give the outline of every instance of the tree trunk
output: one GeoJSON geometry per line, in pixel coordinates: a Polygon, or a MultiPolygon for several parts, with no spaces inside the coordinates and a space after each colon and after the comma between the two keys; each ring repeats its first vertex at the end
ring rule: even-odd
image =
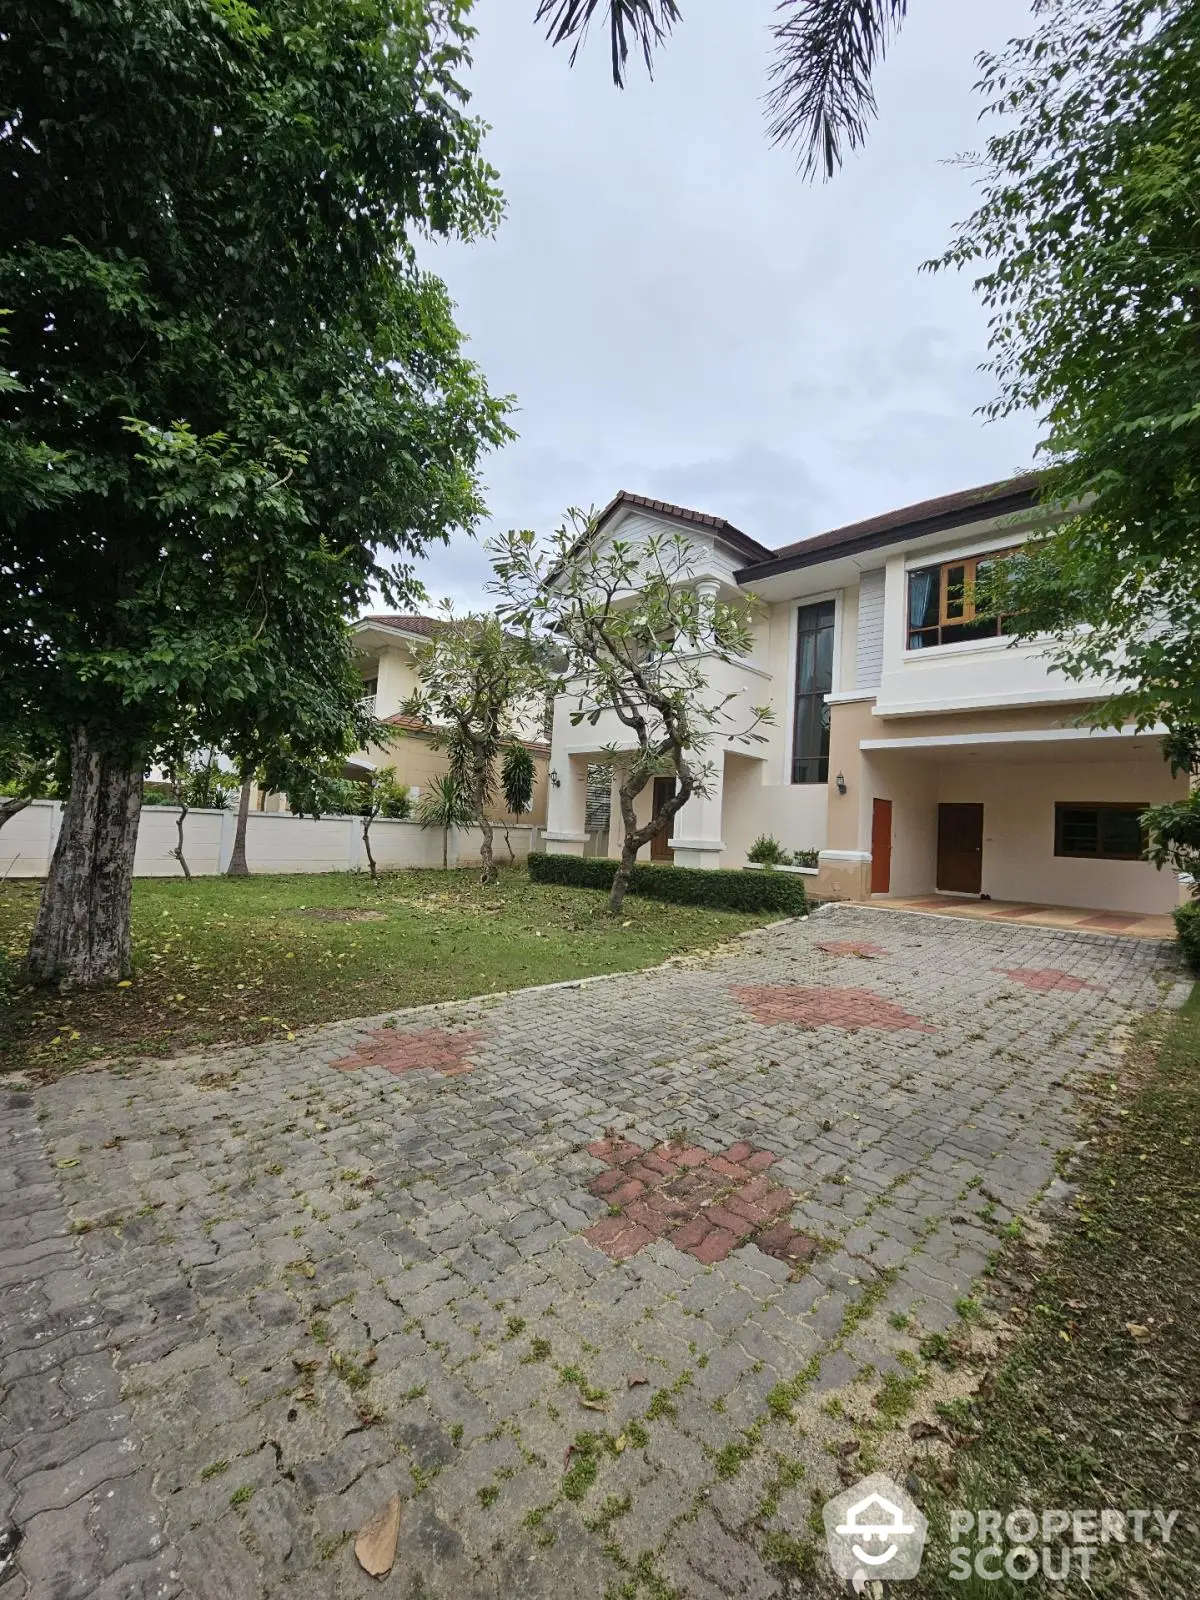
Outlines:
{"type": "Polygon", "coordinates": [[[184,855],[184,824],[189,808],[185,800],[179,798],[179,814],[177,818],[177,831],[178,843],[172,853],[180,863],[185,879],[190,880],[191,874],[184,855]]]}
{"type": "Polygon", "coordinates": [[[622,853],[618,870],[614,878],[610,894],[609,910],[612,915],[619,914],[631,879],[639,846],[634,837],[627,834],[623,844],[622,853]]]}
{"type": "Polygon", "coordinates": [[[493,850],[493,830],[492,823],[480,809],[479,824],[482,836],[481,847],[481,884],[487,885],[494,881],[496,877],[493,850]]]}
{"type": "Polygon", "coordinates": [[[54,854],[43,890],[29,950],[28,971],[35,983],[56,984],[62,989],[110,984],[128,978],[131,972],[130,912],[133,868],[143,791],[143,773],[95,746],[87,728],[76,728],[71,738],[71,783],[54,854]]]}
{"type": "Polygon", "coordinates": [[[449,828],[448,826],[443,829],[443,871],[448,870],[448,846],[449,828]]]}
{"type": "Polygon", "coordinates": [[[369,835],[375,813],[371,812],[364,816],[362,828],[362,837],[369,865],[370,876],[373,882],[377,881],[377,869],[376,862],[371,850],[369,835]]]}
{"type": "Polygon", "coordinates": [[[252,776],[245,776],[241,787],[233,847],[226,875],[239,877],[250,876],[246,855],[246,841],[252,784],[252,776]]]}
{"type": "Polygon", "coordinates": [[[13,817],[32,803],[32,797],[16,798],[9,797],[0,799],[0,829],[13,817]]]}
{"type": "Polygon", "coordinates": [[[686,803],[696,786],[691,767],[681,760],[676,765],[677,788],[675,793],[643,827],[638,829],[634,801],[650,781],[648,777],[632,789],[621,784],[618,793],[624,833],[620,863],[610,893],[609,912],[614,915],[619,913],[631,879],[639,850],[662,830],[686,803]]]}

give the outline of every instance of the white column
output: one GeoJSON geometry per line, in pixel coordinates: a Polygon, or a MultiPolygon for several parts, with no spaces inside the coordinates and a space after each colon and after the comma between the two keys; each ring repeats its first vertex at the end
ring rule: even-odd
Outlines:
{"type": "Polygon", "coordinates": [[[556,755],[552,748],[547,794],[547,820],[544,835],[546,852],[552,854],[583,855],[586,842],[587,756],[556,755]]]}
{"type": "Polygon", "coordinates": [[[674,865],[706,869],[719,868],[725,844],[723,836],[723,798],[724,750],[717,749],[711,757],[715,767],[708,781],[706,795],[694,794],[676,815],[672,844],[674,865]]]}
{"type": "Polygon", "coordinates": [[[700,635],[697,647],[699,652],[705,651],[711,644],[711,620],[712,612],[720,593],[720,583],[713,579],[703,579],[696,582],[694,587],[698,599],[701,622],[700,635]]]}

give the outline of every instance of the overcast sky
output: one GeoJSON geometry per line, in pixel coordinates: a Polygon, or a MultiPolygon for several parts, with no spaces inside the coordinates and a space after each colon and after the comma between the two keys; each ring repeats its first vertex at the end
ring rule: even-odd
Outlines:
{"type": "MultiPolygon", "coordinates": [[[[1027,418],[988,425],[972,413],[992,392],[978,366],[985,356],[985,319],[966,278],[918,272],[972,207],[972,176],[952,159],[981,142],[973,56],[1026,27],[1027,0],[918,0],[877,81],[881,114],[867,145],[830,184],[803,184],[790,153],[768,147],[760,111],[773,0],[684,0],[684,21],[659,57],[653,83],[639,69],[624,93],[611,87],[605,37],[594,35],[573,70],[532,24],[533,0],[479,0],[472,88],[475,109],[492,127],[486,150],[500,173],[508,211],[496,237],[470,246],[439,246],[427,258],[449,285],[463,331],[494,392],[516,394],[519,439],[485,463],[492,524],[552,530],[567,504],[603,504],[622,487],[722,515],[771,546],[925,498],[995,479],[1030,465],[1036,430],[1027,418]]],[[[481,543],[460,537],[419,564],[431,596],[479,606],[488,569],[481,543]]]]}

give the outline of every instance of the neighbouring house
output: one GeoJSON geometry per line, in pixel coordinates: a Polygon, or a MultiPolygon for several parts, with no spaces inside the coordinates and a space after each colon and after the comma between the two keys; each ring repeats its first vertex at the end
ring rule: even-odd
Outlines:
{"type": "MultiPolygon", "coordinates": [[[[378,745],[357,752],[346,762],[345,777],[353,779],[382,768],[393,768],[398,784],[409,787],[415,803],[435,778],[448,772],[446,753],[435,748],[437,728],[401,710],[419,686],[418,664],[415,652],[431,641],[439,619],[416,615],[383,614],[363,617],[350,626],[356,648],[356,662],[363,681],[363,698],[372,713],[397,729],[397,736],[388,746],[378,745]]],[[[492,809],[492,820],[502,825],[522,823],[541,828],[545,823],[549,746],[544,737],[543,720],[534,718],[521,728],[521,739],[534,761],[534,790],[531,810],[519,816],[506,810],[501,799],[492,809]]],[[[252,804],[258,811],[287,812],[286,796],[256,787],[252,804]]]]}
{"type": "MultiPolygon", "coordinates": [[[[439,624],[437,619],[416,615],[383,614],[363,617],[352,625],[364,694],[376,716],[398,729],[401,735],[386,747],[376,746],[355,754],[350,764],[353,771],[392,766],[399,784],[409,786],[418,797],[434,779],[445,774],[449,767],[445,753],[435,748],[436,728],[400,709],[419,686],[419,669],[414,652],[428,644],[439,624]]],[[[521,740],[534,759],[534,788],[532,809],[518,817],[506,809],[501,798],[493,808],[492,819],[499,823],[525,823],[540,827],[546,820],[549,750],[541,719],[531,718],[520,728],[521,740]]]]}
{"type": "MultiPolygon", "coordinates": [[[[701,596],[754,596],[760,603],[752,655],[729,665],[713,659],[708,683],[750,722],[748,707],[770,701],[776,718],[762,745],[715,738],[705,754],[716,768],[708,796],[693,796],[646,854],[696,868],[742,867],[757,835],[774,835],[786,849],[820,852],[812,890],[821,897],[865,901],[874,896],[985,896],[994,900],[1147,913],[1168,912],[1181,899],[1177,879],[1146,862],[1138,814],[1147,806],[1185,795],[1188,780],[1172,776],[1154,733],[1091,730],[1080,721],[1104,685],[1064,678],[1038,643],[1013,643],[1001,621],[974,616],[974,595],[990,558],[1019,546],[1033,523],[1036,478],[1031,475],[924,502],[772,550],[718,517],[622,491],[600,514],[594,537],[630,540],[682,530],[695,550],[692,580],[701,596]]],[[[554,707],[546,841],[551,852],[582,854],[595,846],[596,773],[628,739],[614,715],[572,726],[573,698],[563,694],[554,707]]],[[[649,816],[650,788],[640,798],[640,817],[649,816]]]]}

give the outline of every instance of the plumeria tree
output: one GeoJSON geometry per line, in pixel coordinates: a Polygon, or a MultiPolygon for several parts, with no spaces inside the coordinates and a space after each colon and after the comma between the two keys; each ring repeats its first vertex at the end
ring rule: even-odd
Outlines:
{"type": "Polygon", "coordinates": [[[408,786],[397,783],[394,768],[387,767],[373,770],[348,785],[348,809],[354,810],[361,819],[362,838],[372,880],[376,882],[378,875],[377,864],[371,848],[370,834],[373,823],[381,816],[394,820],[404,820],[412,814],[412,801],[408,786]]]}
{"type": "Polygon", "coordinates": [[[492,818],[488,815],[496,799],[500,778],[499,764],[506,747],[543,712],[547,690],[546,651],[536,645],[529,631],[504,628],[496,615],[472,615],[456,618],[448,608],[445,621],[436,629],[430,643],[415,652],[420,687],[404,707],[408,713],[422,718],[433,730],[433,744],[447,753],[450,775],[460,795],[468,799],[474,821],[481,829],[482,882],[495,879],[492,818]]]}
{"type": "Polygon", "coordinates": [[[681,534],[655,535],[642,542],[597,539],[595,513],[572,509],[554,536],[543,544],[531,531],[516,531],[490,543],[502,618],[543,633],[561,655],[561,682],[574,703],[570,721],[595,725],[610,712],[627,732],[621,743],[603,750],[616,769],[623,838],[619,867],[612,886],[610,910],[619,912],[640,850],[665,829],[694,793],[706,794],[714,768],[707,752],[716,737],[748,744],[764,740],[760,728],[771,719],[770,706],[734,707],[739,697],[710,687],[709,663],[736,661],[752,652],[751,604],[700,595],[692,583],[697,558],[689,541],[681,534]],[[675,778],[674,791],[639,825],[636,800],[658,775],[675,778]]]}

